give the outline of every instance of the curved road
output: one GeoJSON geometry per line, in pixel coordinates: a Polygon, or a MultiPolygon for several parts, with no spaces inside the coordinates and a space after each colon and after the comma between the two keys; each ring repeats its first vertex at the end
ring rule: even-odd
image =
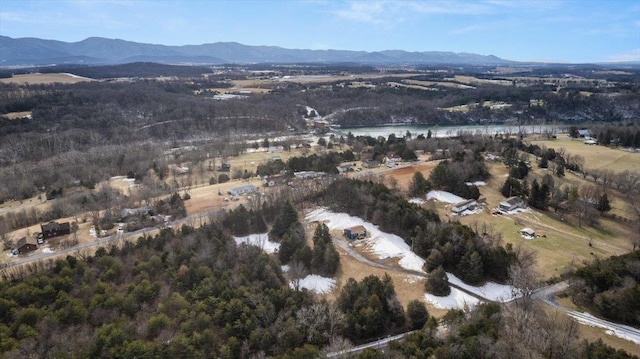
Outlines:
{"type": "Polygon", "coordinates": [[[567,289],[569,285],[567,281],[563,281],[553,285],[541,288],[534,293],[533,297],[541,300],[555,309],[564,312],[582,324],[602,328],[607,330],[607,334],[611,334],[618,337],[631,341],[640,346],[640,329],[604,320],[585,312],[580,312],[566,308],[555,301],[555,294],[560,291],[567,289]]]}

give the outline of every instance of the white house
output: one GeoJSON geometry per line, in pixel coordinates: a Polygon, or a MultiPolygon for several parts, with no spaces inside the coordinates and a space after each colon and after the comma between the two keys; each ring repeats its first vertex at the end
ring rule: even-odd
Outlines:
{"type": "Polygon", "coordinates": [[[526,208],[524,201],[520,198],[516,196],[513,196],[499,203],[499,210],[507,212],[515,210],[519,208],[526,208]]]}
{"type": "Polygon", "coordinates": [[[452,207],[452,212],[459,214],[466,210],[473,210],[477,207],[477,203],[476,200],[470,199],[454,204],[452,207]]]}

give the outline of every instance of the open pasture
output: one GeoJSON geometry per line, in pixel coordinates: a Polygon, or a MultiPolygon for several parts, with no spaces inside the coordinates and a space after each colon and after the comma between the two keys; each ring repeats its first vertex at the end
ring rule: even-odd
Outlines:
{"type": "Polygon", "coordinates": [[[89,81],[96,81],[92,79],[65,73],[54,73],[48,74],[37,73],[33,74],[28,74],[14,75],[10,78],[6,78],[0,79],[0,83],[14,83],[22,85],[49,84],[57,83],[70,84],[89,81]]]}

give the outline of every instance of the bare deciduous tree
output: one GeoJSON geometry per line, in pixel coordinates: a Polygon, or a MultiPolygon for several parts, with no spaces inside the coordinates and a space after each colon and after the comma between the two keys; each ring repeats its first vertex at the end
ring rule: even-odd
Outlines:
{"type": "Polygon", "coordinates": [[[532,296],[535,290],[539,288],[542,283],[542,279],[536,267],[536,253],[521,246],[517,246],[514,251],[516,258],[516,263],[512,264],[509,269],[509,282],[513,289],[513,295],[517,298],[515,302],[525,309],[529,309],[532,304],[532,296]]]}

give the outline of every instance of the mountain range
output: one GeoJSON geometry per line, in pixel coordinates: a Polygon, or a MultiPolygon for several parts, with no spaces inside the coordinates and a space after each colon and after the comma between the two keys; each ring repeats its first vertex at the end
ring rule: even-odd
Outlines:
{"type": "Polygon", "coordinates": [[[391,50],[371,52],[363,51],[291,49],[273,46],[251,46],[233,42],[220,42],[198,45],[170,46],[164,45],[140,43],[116,39],[93,37],[77,42],[66,42],[33,38],[15,38],[0,36],[0,67],[17,66],[32,66],[74,64],[96,65],[101,64],[119,64],[135,62],[153,62],[169,64],[234,64],[279,63],[285,64],[302,63],[356,63],[374,65],[429,64],[492,65],[508,64],[513,62],[491,55],[487,56],[469,53],[439,52],[435,51],[411,52],[400,50],[391,50]]]}

